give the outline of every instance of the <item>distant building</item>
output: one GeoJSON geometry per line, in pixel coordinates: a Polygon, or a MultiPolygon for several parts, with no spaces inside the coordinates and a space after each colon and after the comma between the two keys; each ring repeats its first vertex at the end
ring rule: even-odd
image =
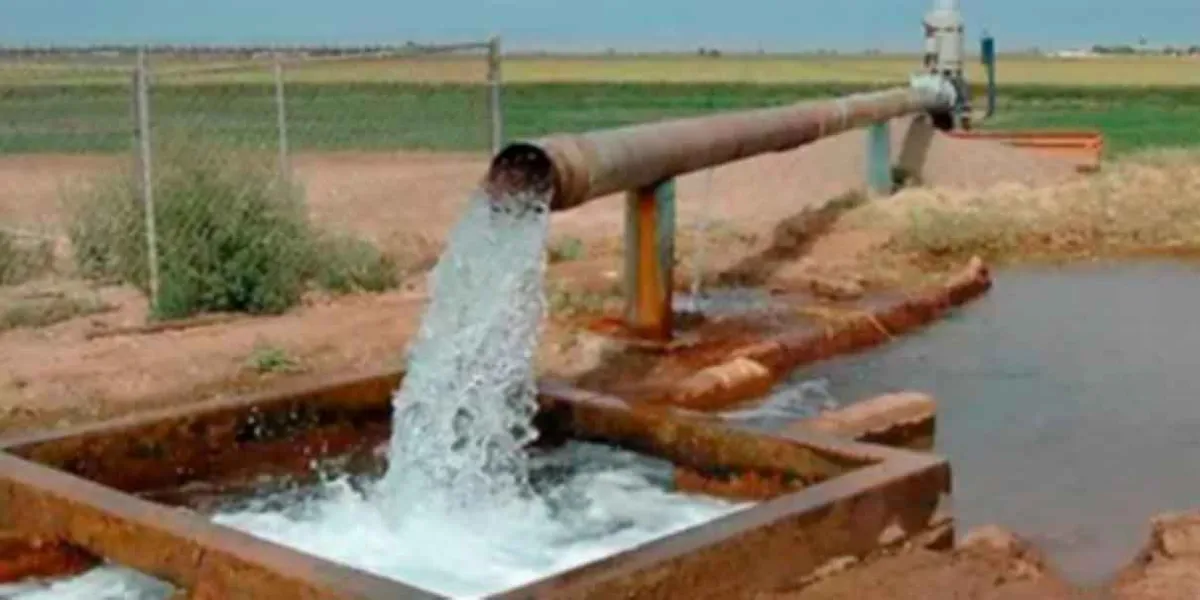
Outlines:
{"type": "Polygon", "coordinates": [[[1070,59],[1087,59],[1100,57],[1102,54],[1090,49],[1067,49],[1048,53],[1048,56],[1055,58],[1070,59]]]}

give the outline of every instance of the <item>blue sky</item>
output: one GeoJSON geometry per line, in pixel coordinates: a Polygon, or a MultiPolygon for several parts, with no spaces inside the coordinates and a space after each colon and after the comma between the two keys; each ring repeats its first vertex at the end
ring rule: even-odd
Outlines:
{"type": "MultiPolygon", "coordinates": [[[[25,44],[117,42],[225,43],[337,43],[476,40],[493,33],[503,36],[508,48],[592,49],[689,49],[704,45],[733,49],[810,50],[819,48],[909,50],[920,48],[920,19],[931,0],[252,0],[0,0],[0,44],[25,44]]],[[[1200,0],[961,0],[972,39],[987,27],[1006,48],[1062,48],[1098,42],[1132,42],[1144,34],[1152,44],[1200,43],[1200,0]]]]}

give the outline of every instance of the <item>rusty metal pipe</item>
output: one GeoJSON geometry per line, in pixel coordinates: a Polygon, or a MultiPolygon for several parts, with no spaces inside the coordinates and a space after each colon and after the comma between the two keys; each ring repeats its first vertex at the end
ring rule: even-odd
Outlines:
{"type": "Polygon", "coordinates": [[[483,185],[497,198],[523,193],[548,197],[551,210],[566,210],[614,192],[647,188],[680,175],[766,153],[786,151],[847,130],[922,111],[947,111],[956,99],[952,83],[933,75],[914,78],[909,86],[877,92],[857,94],[836,99],[805,102],[789,106],[726,113],[645,124],[573,135],[556,135],[533,141],[510,144],[495,157],[483,185]]]}

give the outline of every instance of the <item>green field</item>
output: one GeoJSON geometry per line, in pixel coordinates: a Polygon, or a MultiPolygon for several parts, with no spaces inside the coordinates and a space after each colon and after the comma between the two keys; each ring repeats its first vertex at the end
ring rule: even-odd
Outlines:
{"type": "MultiPolygon", "coordinates": [[[[419,149],[477,151],[486,149],[489,130],[485,87],[466,83],[298,82],[287,86],[289,137],[294,151],[419,149]]],[[[729,109],[779,105],[803,99],[833,96],[895,84],[850,82],[756,83],[587,83],[521,82],[506,84],[503,94],[507,136],[516,139],[558,132],[572,132],[729,109]]],[[[1057,86],[1024,84],[1002,87],[998,116],[989,126],[1000,128],[1096,128],[1106,133],[1108,150],[1116,154],[1149,147],[1200,145],[1200,87],[1110,87],[1091,85],[1057,86]]],[[[0,89],[0,153],[121,151],[130,148],[132,127],[129,86],[116,83],[34,83],[0,89]]],[[[274,89],[267,81],[239,83],[196,83],[154,86],[151,110],[157,134],[201,135],[239,145],[274,145],[276,138],[274,89]]]]}

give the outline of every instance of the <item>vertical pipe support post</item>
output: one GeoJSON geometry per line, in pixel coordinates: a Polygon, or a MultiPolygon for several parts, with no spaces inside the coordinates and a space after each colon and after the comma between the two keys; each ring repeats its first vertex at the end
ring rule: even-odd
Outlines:
{"type": "Polygon", "coordinates": [[[488,56],[487,77],[489,93],[489,110],[491,151],[493,156],[499,153],[504,144],[504,124],[501,94],[502,88],[501,63],[502,59],[501,46],[501,41],[499,37],[491,37],[488,43],[488,56]]]}
{"type": "Polygon", "coordinates": [[[871,124],[867,128],[866,143],[866,167],[867,189],[872,195],[887,195],[892,192],[894,183],[892,174],[890,121],[885,120],[871,124]]]}
{"type": "Polygon", "coordinates": [[[676,205],[676,188],[674,178],[627,193],[624,242],[626,313],[627,325],[633,334],[648,341],[667,342],[672,338],[673,314],[672,310],[676,205]]]}
{"type": "Polygon", "coordinates": [[[987,96],[986,117],[993,117],[996,106],[996,75],[995,68],[996,64],[995,43],[994,38],[986,32],[981,42],[981,58],[986,71],[987,87],[987,96]]]}

